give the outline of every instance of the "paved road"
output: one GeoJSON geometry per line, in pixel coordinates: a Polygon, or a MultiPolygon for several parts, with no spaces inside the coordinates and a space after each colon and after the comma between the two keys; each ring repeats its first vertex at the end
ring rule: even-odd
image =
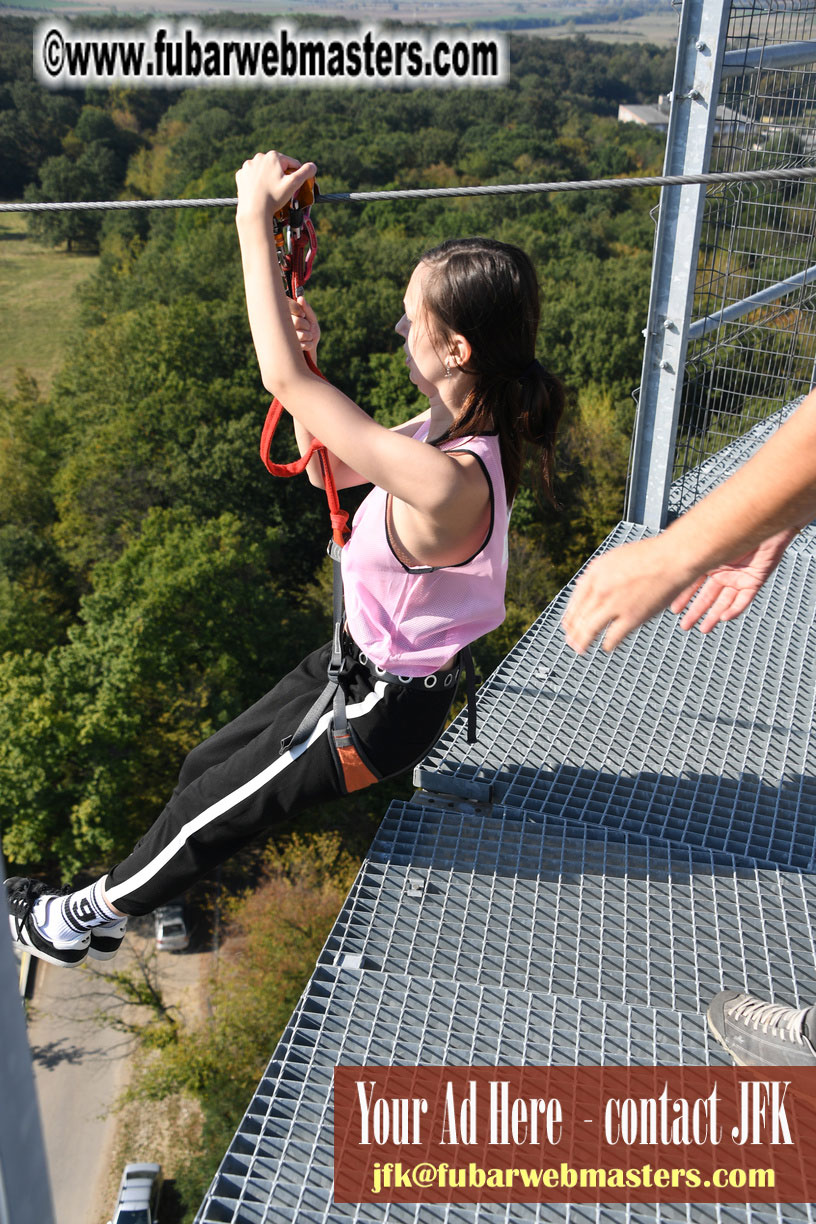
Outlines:
{"type": "Polygon", "coordinates": [[[34,1000],[35,1014],[28,1027],[57,1224],[95,1224],[99,1218],[94,1200],[96,1186],[109,1158],[109,1149],[113,1141],[114,1121],[103,1115],[125,1082],[131,1049],[127,1037],[94,1022],[93,1016],[103,1004],[101,984],[87,969],[64,970],[38,961],[34,1000]]]}
{"type": "MultiPolygon", "coordinates": [[[[92,969],[126,968],[132,947],[145,945],[147,940],[131,934],[113,962],[88,962],[79,969],[67,970],[37,962],[32,1015],[28,1028],[54,1202],[56,1224],[106,1224],[114,1205],[102,1191],[107,1184],[117,1118],[105,1114],[127,1081],[133,1047],[131,1038],[99,1023],[96,1014],[114,1004],[109,986],[92,969]]],[[[161,954],[158,958],[165,997],[169,1003],[198,979],[206,954],[161,954]]]]}

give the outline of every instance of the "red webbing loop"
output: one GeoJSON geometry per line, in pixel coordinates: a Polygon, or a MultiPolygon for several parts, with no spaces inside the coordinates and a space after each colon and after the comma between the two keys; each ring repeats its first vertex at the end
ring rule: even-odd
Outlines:
{"type": "MultiPolygon", "coordinates": [[[[260,453],[264,465],[272,475],[283,478],[300,474],[304,471],[313,456],[318,455],[327,499],[334,542],[340,547],[344,546],[348,531],[348,512],[341,508],[327,450],[315,437],[304,455],[287,464],[274,463],[270,456],[272,441],[283,410],[283,406],[276,397],[270,405],[261,436],[260,453]]],[[[324,377],[308,353],[304,353],[305,360],[311,371],[320,377],[324,377]]]]}
{"type": "MultiPolygon", "coordinates": [[[[277,464],[272,461],[270,455],[271,445],[281,416],[284,410],[280,401],[276,397],[270,405],[261,435],[260,452],[261,460],[272,475],[278,477],[286,477],[302,474],[313,455],[320,449],[325,449],[317,439],[313,439],[307,452],[298,459],[287,464],[277,464]]],[[[310,355],[304,352],[305,360],[312,372],[323,378],[310,355]]]]}
{"type": "MultiPolygon", "coordinates": [[[[261,435],[260,450],[261,459],[270,474],[279,477],[288,477],[301,474],[316,454],[319,460],[328,504],[334,542],[340,549],[344,546],[348,533],[348,512],[341,509],[327,449],[315,437],[304,455],[288,464],[273,463],[270,456],[271,445],[284,407],[276,397],[270,405],[261,435]]],[[[290,254],[283,263],[284,272],[290,280],[292,297],[296,299],[310,276],[317,245],[315,231],[308,214],[308,206],[314,197],[307,193],[306,200],[307,208],[301,213],[301,230],[292,237],[290,254]]],[[[309,353],[304,353],[306,364],[315,375],[324,378],[309,353]]],[[[288,221],[289,210],[281,210],[280,217],[284,212],[288,221]]]]}

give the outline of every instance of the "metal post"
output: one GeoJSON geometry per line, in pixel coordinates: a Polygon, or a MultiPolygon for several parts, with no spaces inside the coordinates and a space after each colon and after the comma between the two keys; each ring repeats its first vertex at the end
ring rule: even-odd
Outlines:
{"type": "MultiPolygon", "coordinates": [[[[664,525],[672,470],[695,279],[705,191],[703,186],[662,188],[656,237],[638,416],[634,436],[626,519],[658,529],[664,525]]],[[[681,16],[664,174],[705,173],[708,168],[715,126],[730,0],[684,0],[681,16]]]]}
{"type": "MultiPolygon", "coordinates": [[[[0,1224],[53,1224],[53,1210],[37,1100],[18,982],[18,972],[8,932],[8,914],[4,899],[0,904],[0,1042],[0,1224]]],[[[0,855],[0,870],[5,878],[4,864],[0,855]]]]}

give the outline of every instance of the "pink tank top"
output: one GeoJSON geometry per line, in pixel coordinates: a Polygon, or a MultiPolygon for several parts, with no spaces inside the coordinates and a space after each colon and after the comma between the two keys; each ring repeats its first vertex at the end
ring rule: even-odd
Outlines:
{"type": "MultiPolygon", "coordinates": [[[[497,434],[485,434],[455,439],[442,445],[443,450],[465,451],[476,456],[484,469],[490,487],[491,519],[486,539],[476,554],[461,564],[439,567],[406,567],[395,554],[387,533],[388,494],[378,486],[365,498],[354,518],[351,536],[341,553],[347,623],[355,643],[377,665],[408,678],[427,676],[440,668],[464,647],[503,622],[505,615],[504,598],[508,555],[507,536],[509,516],[497,434]]],[[[415,436],[421,442],[427,435],[431,424],[424,422],[415,436]]]]}

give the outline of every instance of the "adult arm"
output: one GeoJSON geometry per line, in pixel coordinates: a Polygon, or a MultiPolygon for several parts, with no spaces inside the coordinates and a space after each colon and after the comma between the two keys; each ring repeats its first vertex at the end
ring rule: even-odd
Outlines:
{"type": "MultiPolygon", "coordinates": [[[[793,534],[816,515],[816,391],[811,392],[797,411],[742,468],[656,538],[625,545],[595,560],[579,580],[565,613],[563,623],[568,643],[581,654],[604,629],[603,648],[610,652],[632,631],[668,606],[679,611],[704,578],[724,568],[758,562],[766,580],[793,534]]],[[[706,611],[711,613],[721,592],[717,592],[706,611]]],[[[748,604],[749,599],[733,610],[735,616],[748,604]]],[[[687,628],[698,618],[683,619],[687,628]]]]}
{"type": "Polygon", "coordinates": [[[698,624],[702,633],[708,633],[719,624],[736,618],[747,608],[777,566],[798,529],[779,532],[740,558],[728,564],[720,566],[698,579],[672,601],[670,611],[679,614],[694,599],[680,621],[680,629],[687,630],[698,624]]]}

